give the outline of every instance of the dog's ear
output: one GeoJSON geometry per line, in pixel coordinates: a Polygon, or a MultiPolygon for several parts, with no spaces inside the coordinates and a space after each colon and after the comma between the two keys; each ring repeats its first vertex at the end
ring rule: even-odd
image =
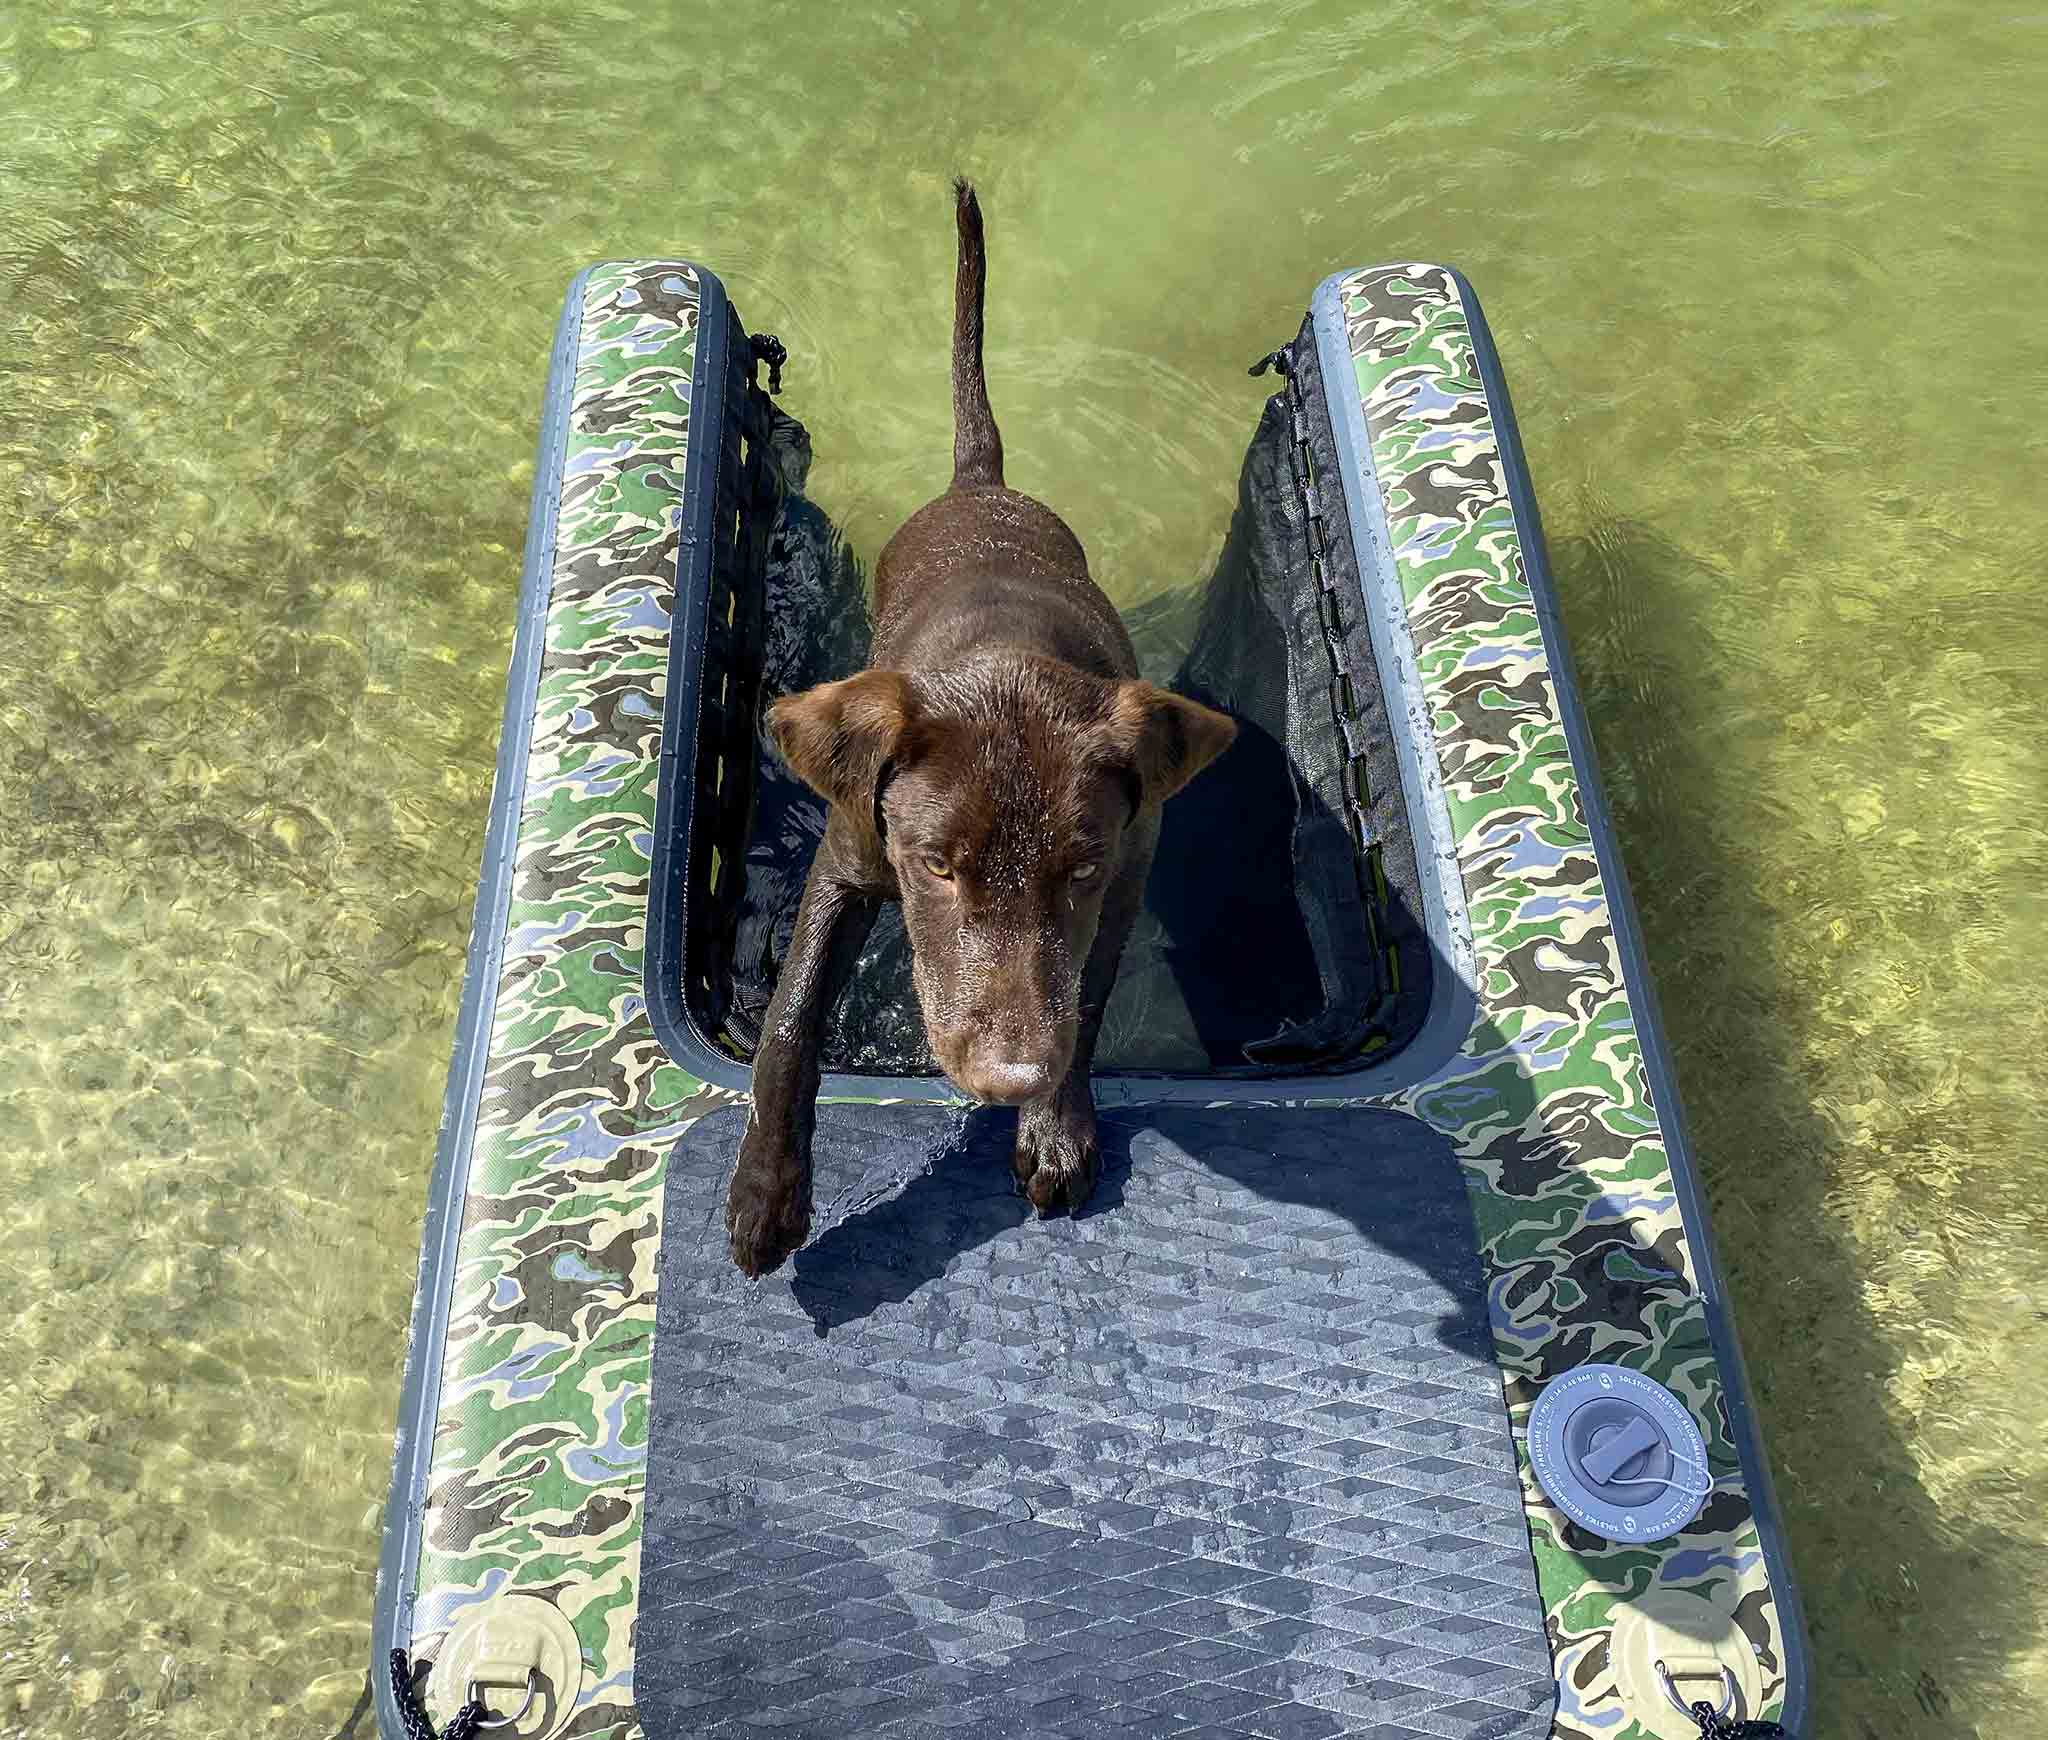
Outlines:
{"type": "Polygon", "coordinates": [[[793,772],[822,796],[863,816],[871,809],[882,767],[897,749],[914,715],[915,702],[908,676],[893,670],[872,670],[776,700],[767,710],[766,723],[772,742],[793,772]]]}
{"type": "Polygon", "coordinates": [[[1233,742],[1238,724],[1227,715],[1144,681],[1128,680],[1118,684],[1108,729],[1116,756],[1135,773],[1145,801],[1161,801],[1175,794],[1233,742]]]}

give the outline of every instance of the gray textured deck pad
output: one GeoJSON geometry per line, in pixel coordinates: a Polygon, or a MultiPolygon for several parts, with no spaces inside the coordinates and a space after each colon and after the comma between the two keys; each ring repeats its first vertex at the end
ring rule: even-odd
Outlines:
{"type": "Polygon", "coordinates": [[[1394,1113],[1170,1110],[1105,1118],[1103,1185],[1081,1217],[1033,1220],[1009,1183],[1007,1116],[900,1107],[822,1107],[817,1139],[819,1227],[792,1265],[758,1286],[739,1278],[725,1254],[721,1204],[743,1114],[724,1111],[697,1124],[671,1159],[661,1260],[635,1697],[652,1740],[702,1736],[1125,1740],[1154,1736],[1535,1736],[1547,1732],[1554,1691],[1463,1181],[1441,1137],[1394,1113]]]}

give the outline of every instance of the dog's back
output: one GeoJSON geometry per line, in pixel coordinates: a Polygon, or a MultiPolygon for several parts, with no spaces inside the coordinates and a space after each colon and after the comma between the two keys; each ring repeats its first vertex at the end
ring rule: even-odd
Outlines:
{"type": "Polygon", "coordinates": [[[874,665],[885,668],[941,668],[997,645],[1047,655],[1099,676],[1122,678],[1137,673],[1130,640],[1116,611],[1090,577],[1082,544],[1051,508],[1004,485],[1002,440],[989,403],[982,360],[986,257],[982,216],[971,184],[955,181],[958,254],[951,391],[955,422],[954,476],[948,491],[913,514],[884,548],[877,565],[874,665]]]}

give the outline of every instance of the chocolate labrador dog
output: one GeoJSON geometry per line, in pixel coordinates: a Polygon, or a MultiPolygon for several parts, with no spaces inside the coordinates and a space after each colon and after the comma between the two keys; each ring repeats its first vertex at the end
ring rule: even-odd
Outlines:
{"type": "Polygon", "coordinates": [[[987,397],[982,355],[985,252],[981,212],[970,184],[955,181],[958,257],[952,363],[955,474],[947,491],[912,515],[884,548],[877,566],[871,669],[772,703],[766,725],[784,761],[831,805],[753,1064],[753,1104],[728,1194],[727,1223],[733,1260],[750,1277],[773,1271],[806,1239],[812,1211],[812,1143],[823,1019],[849,979],[882,900],[901,901],[930,1049],[951,1081],[976,1100],[1020,1106],[1013,1167],[1020,1188],[1039,1211],[1086,1202],[1099,1166],[1089,1075],[1097,1032],[1156,849],[1160,805],[1229,745],[1237,727],[1228,717],[1137,679],[1132,644],[1114,608],[1090,578],[1082,544],[1050,508],[1004,485],[1002,444],[987,397]]]}

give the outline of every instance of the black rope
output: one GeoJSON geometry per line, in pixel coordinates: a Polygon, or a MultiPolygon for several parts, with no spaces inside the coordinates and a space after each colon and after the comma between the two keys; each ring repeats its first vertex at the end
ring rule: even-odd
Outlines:
{"type": "MultiPolygon", "coordinates": [[[[393,1693],[406,1740],[436,1740],[430,1722],[413,1686],[412,1673],[404,1650],[395,1648],[390,1651],[390,1670],[393,1693]]],[[[458,1712],[443,1731],[440,1740],[473,1740],[488,1714],[488,1707],[482,1700],[471,1698],[458,1712]]]]}
{"type": "Polygon", "coordinates": [[[1702,1700],[1690,1705],[1690,1714],[1699,1725],[1701,1740],[1789,1740],[1788,1730],[1776,1722],[1758,1719],[1742,1720],[1717,1712],[1712,1704],[1702,1700]]]}
{"type": "Polygon", "coordinates": [[[768,392],[776,395],[780,390],[780,368],[787,359],[787,349],[777,337],[765,334],[754,334],[749,336],[749,344],[754,358],[767,362],[769,369],[768,392]]]}

